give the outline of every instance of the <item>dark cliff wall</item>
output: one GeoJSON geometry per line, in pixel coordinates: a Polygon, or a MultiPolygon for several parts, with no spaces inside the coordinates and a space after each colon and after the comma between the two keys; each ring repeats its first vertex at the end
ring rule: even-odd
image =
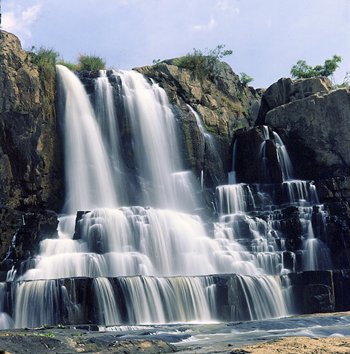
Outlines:
{"type": "Polygon", "coordinates": [[[24,210],[48,208],[59,210],[61,202],[63,182],[62,184],[61,142],[59,137],[55,111],[55,77],[43,81],[40,68],[31,62],[31,57],[23,50],[17,37],[2,30],[0,36],[0,187],[0,204],[13,208],[18,208],[24,210]]]}
{"type": "Polygon", "coordinates": [[[55,74],[44,79],[40,68],[32,63],[31,56],[21,49],[21,45],[17,37],[4,31],[0,31],[0,262],[0,270],[8,270],[16,261],[25,259],[34,251],[42,237],[46,237],[48,229],[53,236],[57,226],[56,214],[44,210],[49,209],[59,211],[61,207],[63,194],[63,174],[61,152],[61,143],[55,110],[55,74]]]}

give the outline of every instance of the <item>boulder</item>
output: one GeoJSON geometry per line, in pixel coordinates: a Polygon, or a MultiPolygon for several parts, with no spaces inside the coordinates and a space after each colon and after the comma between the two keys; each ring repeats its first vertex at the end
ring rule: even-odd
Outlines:
{"type": "Polygon", "coordinates": [[[287,130],[288,136],[287,148],[294,166],[298,167],[296,170],[297,178],[304,179],[319,179],[340,176],[347,176],[350,172],[350,134],[349,130],[350,114],[350,91],[346,89],[340,89],[327,93],[318,93],[311,96],[281,105],[267,112],[265,119],[266,124],[273,128],[282,128],[287,130]]]}
{"type": "Polygon", "coordinates": [[[285,104],[308,97],[316,93],[328,93],[331,89],[332,85],[329,79],[324,77],[314,77],[316,78],[301,79],[293,81],[291,78],[282,78],[268,88],[262,95],[261,104],[256,123],[258,125],[265,124],[265,117],[268,111],[285,104]]]}

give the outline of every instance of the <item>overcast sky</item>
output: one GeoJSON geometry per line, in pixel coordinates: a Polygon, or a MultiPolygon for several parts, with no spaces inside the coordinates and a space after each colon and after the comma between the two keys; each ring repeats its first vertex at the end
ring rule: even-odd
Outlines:
{"type": "Polygon", "coordinates": [[[336,54],[341,56],[343,60],[334,77],[339,84],[350,69],[350,0],[0,0],[2,7],[2,28],[17,35],[25,49],[44,47],[54,49],[59,52],[64,60],[75,62],[79,54],[93,54],[105,58],[108,67],[126,69],[151,64],[154,59],[165,59],[183,55],[195,49],[213,49],[219,44],[225,44],[227,49],[233,49],[233,54],[225,59],[237,74],[244,72],[254,78],[253,87],[267,87],[281,77],[289,76],[290,68],[298,59],[305,59],[309,65],[323,64],[324,60],[336,54]]]}

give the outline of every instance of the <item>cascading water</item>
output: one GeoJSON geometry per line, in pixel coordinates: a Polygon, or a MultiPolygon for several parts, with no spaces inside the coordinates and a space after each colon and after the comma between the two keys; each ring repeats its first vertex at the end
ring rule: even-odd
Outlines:
{"type": "Polygon", "coordinates": [[[118,126],[118,118],[115,105],[115,101],[113,93],[113,88],[108,79],[106,70],[100,70],[100,76],[95,81],[95,101],[94,103],[97,121],[100,128],[106,150],[109,156],[109,163],[110,163],[113,175],[114,187],[117,192],[119,202],[124,202],[128,200],[127,189],[124,172],[125,168],[123,162],[121,151],[121,145],[118,126]]]}
{"type": "MultiPolygon", "coordinates": [[[[120,98],[132,132],[132,152],[142,185],[142,199],[147,206],[119,206],[117,196],[127,200],[129,186],[121,180],[121,190],[118,179],[123,173],[122,151],[119,139],[112,133],[118,129],[116,110],[109,106],[114,102],[108,75],[104,71],[96,81],[95,113],[79,79],[64,67],[57,66],[61,102],[64,106],[64,115],[67,185],[66,215],[61,217],[57,239],[47,239],[41,242],[39,255],[18,273],[11,285],[13,297],[13,316],[16,327],[31,327],[45,324],[94,322],[103,325],[178,322],[207,322],[221,319],[219,276],[227,282],[227,291],[231,291],[230,320],[247,320],[286,316],[290,310],[285,300],[290,298],[287,288],[282,286],[279,275],[292,270],[286,266],[286,249],[283,245],[283,227],[279,223],[279,211],[270,209],[275,197],[253,185],[235,184],[217,187],[219,219],[210,233],[199,216],[193,215],[198,205],[191,173],[183,170],[176,135],[176,122],[165,93],[158,85],[149,82],[141,75],[135,72],[115,71],[109,74],[114,79],[118,78],[120,98]],[[93,318],[84,317],[88,311],[89,305],[98,310],[93,318]],[[269,208],[270,217],[259,217],[257,211],[267,212],[269,208]],[[80,211],[77,216],[69,215],[80,211]]],[[[305,184],[302,196],[291,187],[281,194],[289,204],[292,193],[296,203],[303,198],[307,204],[313,193],[309,184],[305,184]]],[[[199,120],[198,125],[204,137],[207,133],[199,120]]],[[[309,221],[312,216],[305,212],[304,220],[309,221]]],[[[3,327],[12,326],[11,319],[3,327]]]]}
{"type": "MultiPolygon", "coordinates": [[[[328,247],[321,240],[325,232],[325,223],[326,213],[323,206],[319,204],[316,188],[312,182],[297,180],[292,179],[293,169],[288,153],[279,135],[275,132],[270,133],[269,127],[262,127],[263,139],[260,151],[262,175],[266,175],[269,168],[265,159],[265,147],[268,140],[273,139],[282,174],[283,180],[280,184],[255,184],[249,185],[242,183],[217,187],[217,202],[220,215],[220,224],[224,224],[229,231],[230,239],[240,243],[248,249],[255,265],[268,274],[283,274],[300,270],[321,270],[332,269],[329,251],[328,247]],[[291,235],[290,231],[293,227],[300,230],[300,247],[290,243],[299,242],[295,235],[291,235]],[[297,248],[297,253],[291,250],[297,248]],[[302,252],[302,257],[296,257],[302,252]]],[[[235,152],[239,147],[235,146],[235,152]]]]}
{"type": "Polygon", "coordinates": [[[102,139],[101,132],[97,124],[95,114],[84,88],[78,78],[64,66],[57,65],[57,75],[60,88],[59,93],[61,94],[60,103],[63,107],[63,121],[65,141],[64,147],[66,180],[66,196],[65,213],[74,213],[78,210],[87,210],[97,207],[113,207],[117,206],[117,201],[113,181],[112,173],[104,144],[102,139]]]}
{"type": "Polygon", "coordinates": [[[167,208],[173,208],[183,210],[192,210],[197,206],[193,204],[193,197],[188,198],[182,194],[180,199],[176,187],[178,178],[180,178],[182,185],[185,183],[188,191],[192,190],[191,181],[186,174],[178,173],[183,170],[178,145],[176,131],[175,119],[166,95],[164,91],[156,84],[151,84],[139,73],[132,71],[121,71],[114,74],[121,78],[121,88],[125,109],[130,122],[133,133],[134,145],[134,152],[138,166],[140,176],[150,184],[150,188],[144,188],[145,193],[144,197],[145,203],[158,207],[167,208]]]}

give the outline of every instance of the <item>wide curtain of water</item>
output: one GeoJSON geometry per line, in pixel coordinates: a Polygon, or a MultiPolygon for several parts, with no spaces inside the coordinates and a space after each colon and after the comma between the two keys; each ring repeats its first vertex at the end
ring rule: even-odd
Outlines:
{"type": "MultiPolygon", "coordinates": [[[[180,152],[178,123],[164,90],[135,71],[101,71],[94,83],[92,97],[88,96],[80,79],[63,66],[57,66],[58,92],[64,140],[66,185],[66,200],[58,231],[59,238],[42,240],[38,256],[23,265],[11,284],[13,303],[12,319],[6,317],[3,326],[30,327],[64,322],[68,323],[85,321],[84,312],[79,310],[88,303],[97,311],[94,317],[87,320],[103,325],[178,322],[208,322],[222,319],[217,274],[235,274],[227,282],[227,290],[230,294],[230,320],[247,320],[286,316],[292,307],[288,287],[283,286],[280,276],[292,271],[287,265],[278,209],[270,207],[279,203],[266,187],[257,185],[235,184],[217,187],[217,211],[219,216],[214,222],[203,220],[195,212],[198,207],[203,207],[196,195],[200,190],[200,176],[194,177],[192,172],[184,170],[183,157],[180,152]],[[127,153],[135,164],[133,171],[140,182],[140,205],[121,205],[134,192],[132,183],[128,183],[125,152],[119,128],[129,126],[130,149],[127,153]],[[90,300],[83,299],[78,290],[83,278],[87,279],[84,286],[90,300]],[[257,210],[270,211],[269,217],[261,218],[254,214],[257,210]]],[[[274,135],[280,163],[286,180],[281,187],[283,203],[293,203],[305,208],[301,218],[305,234],[305,252],[315,252],[315,237],[310,230],[312,226],[310,208],[317,197],[310,183],[291,180],[292,169],[281,139],[266,129],[266,139],[274,135]]],[[[189,107],[208,146],[215,148],[214,137],[207,132],[198,114],[189,107]]],[[[327,268],[330,264],[317,265],[313,261],[305,262],[305,270],[320,267],[327,268]]],[[[324,219],[321,207],[319,222],[324,219]]]]}

